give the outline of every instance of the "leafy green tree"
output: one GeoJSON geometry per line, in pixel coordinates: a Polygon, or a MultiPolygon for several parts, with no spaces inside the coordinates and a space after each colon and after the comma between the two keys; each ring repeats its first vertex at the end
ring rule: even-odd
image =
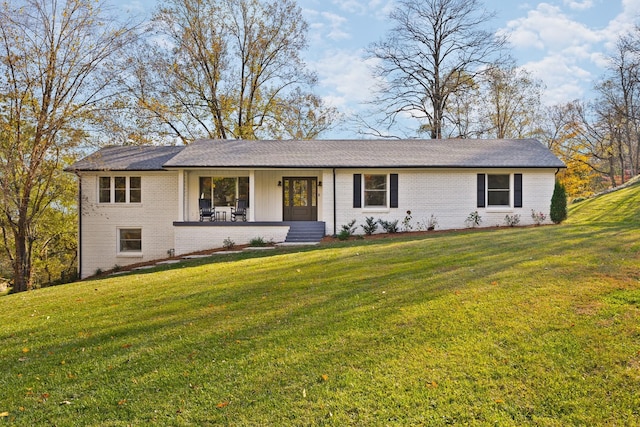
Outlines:
{"type": "Polygon", "coordinates": [[[550,214],[550,218],[553,222],[557,224],[563,222],[567,217],[567,200],[566,193],[564,185],[557,181],[555,185],[554,190],[551,201],[550,214]]]}
{"type": "Polygon", "coordinates": [[[105,16],[101,4],[91,0],[14,0],[0,4],[0,224],[5,252],[13,271],[13,292],[25,291],[32,287],[34,276],[34,258],[43,258],[34,251],[53,246],[49,230],[52,211],[62,207],[59,197],[65,182],[60,179],[65,160],[87,136],[84,126],[88,119],[100,116],[100,108],[116,75],[124,70],[124,64],[115,62],[134,34],[131,29],[105,16]]]}

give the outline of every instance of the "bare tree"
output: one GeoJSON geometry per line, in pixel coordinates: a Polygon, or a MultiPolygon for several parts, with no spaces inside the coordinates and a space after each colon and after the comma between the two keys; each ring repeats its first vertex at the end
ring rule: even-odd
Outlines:
{"type": "Polygon", "coordinates": [[[484,124],[480,133],[484,135],[496,138],[524,138],[533,137],[540,133],[539,124],[541,120],[541,101],[543,86],[541,82],[533,78],[526,70],[519,68],[512,64],[503,67],[498,64],[487,69],[482,82],[481,120],[484,124]]]}
{"type": "Polygon", "coordinates": [[[640,41],[636,34],[621,37],[618,41],[616,55],[610,58],[609,73],[608,78],[596,87],[600,95],[599,111],[602,116],[607,116],[611,124],[612,133],[610,137],[613,141],[619,169],[621,182],[625,182],[626,174],[637,175],[640,171],[640,41]]]}
{"type": "Polygon", "coordinates": [[[342,116],[336,108],[325,106],[322,100],[317,95],[304,92],[298,88],[279,101],[265,127],[266,135],[271,138],[279,139],[309,140],[318,138],[322,133],[337,126],[343,120],[342,116]]]}
{"type": "Polygon", "coordinates": [[[380,124],[390,128],[406,116],[420,121],[420,130],[428,132],[432,138],[443,138],[448,103],[451,96],[472,87],[477,77],[485,71],[488,64],[497,60],[506,40],[484,29],[492,16],[483,9],[478,0],[400,0],[390,17],[395,24],[384,40],[372,45],[369,50],[371,56],[380,60],[375,72],[384,82],[374,102],[384,108],[383,118],[380,124]]]}
{"type": "Polygon", "coordinates": [[[14,293],[26,290],[32,285],[32,262],[34,243],[38,236],[38,226],[47,209],[57,198],[61,185],[57,177],[62,168],[63,156],[79,144],[86,136],[82,126],[95,112],[106,95],[115,74],[122,70],[122,65],[117,66],[111,61],[128,43],[133,32],[104,16],[101,4],[87,0],[70,0],[60,3],[56,0],[23,0],[3,3],[0,7],[0,190],[2,201],[0,220],[4,246],[13,268],[14,293]]]}
{"type": "MultiPolygon", "coordinates": [[[[144,120],[156,124],[156,130],[187,143],[196,138],[204,137],[226,139],[234,138],[253,139],[270,135],[270,131],[281,128],[286,122],[280,113],[291,113],[282,106],[298,101],[303,104],[291,106],[300,109],[311,107],[308,101],[314,96],[310,91],[315,82],[315,76],[307,70],[300,56],[307,44],[306,39],[307,25],[302,16],[301,10],[293,0],[167,0],[155,15],[153,32],[145,44],[135,56],[138,66],[136,73],[125,77],[124,82],[147,114],[144,120]]],[[[321,124],[331,110],[323,105],[319,98],[315,97],[313,109],[321,124]]]]}

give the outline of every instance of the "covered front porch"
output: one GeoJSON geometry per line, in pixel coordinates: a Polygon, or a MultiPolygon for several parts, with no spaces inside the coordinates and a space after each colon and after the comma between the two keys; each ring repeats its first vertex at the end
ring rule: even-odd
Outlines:
{"type": "Polygon", "coordinates": [[[246,244],[257,238],[276,243],[285,242],[293,226],[294,230],[307,223],[313,228],[315,241],[327,234],[326,218],[331,217],[332,171],[319,169],[235,169],[184,169],[178,171],[179,206],[177,219],[173,224],[176,255],[223,246],[225,240],[239,244],[246,244]],[[200,207],[203,200],[212,207],[214,213],[201,219],[200,207]],[[246,208],[246,215],[233,217],[232,212],[237,209],[237,200],[242,200],[246,208]]]}
{"type": "Polygon", "coordinates": [[[248,208],[246,218],[248,222],[315,221],[325,220],[325,194],[327,177],[330,183],[331,171],[321,170],[287,169],[276,170],[244,169],[193,169],[178,171],[179,206],[177,222],[195,222],[200,220],[199,200],[206,199],[219,214],[212,219],[223,222],[231,220],[231,212],[238,199],[245,200],[248,208]]]}

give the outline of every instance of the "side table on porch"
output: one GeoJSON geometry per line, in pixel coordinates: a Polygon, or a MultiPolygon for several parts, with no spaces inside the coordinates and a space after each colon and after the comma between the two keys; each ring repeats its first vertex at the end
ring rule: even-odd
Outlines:
{"type": "Polygon", "coordinates": [[[215,214],[215,220],[218,221],[226,221],[226,216],[227,212],[225,211],[216,211],[215,214]]]}

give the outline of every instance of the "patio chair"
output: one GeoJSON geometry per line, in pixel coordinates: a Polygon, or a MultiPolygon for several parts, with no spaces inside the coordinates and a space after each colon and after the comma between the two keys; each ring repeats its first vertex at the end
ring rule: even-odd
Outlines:
{"type": "Polygon", "coordinates": [[[242,221],[247,221],[247,201],[243,199],[236,199],[236,207],[231,207],[231,211],[230,215],[231,217],[231,221],[236,221],[238,217],[242,218],[242,221]]]}
{"type": "Polygon", "coordinates": [[[209,199],[199,199],[199,213],[201,223],[206,217],[210,221],[215,221],[215,207],[212,207],[212,201],[209,199]]]}

